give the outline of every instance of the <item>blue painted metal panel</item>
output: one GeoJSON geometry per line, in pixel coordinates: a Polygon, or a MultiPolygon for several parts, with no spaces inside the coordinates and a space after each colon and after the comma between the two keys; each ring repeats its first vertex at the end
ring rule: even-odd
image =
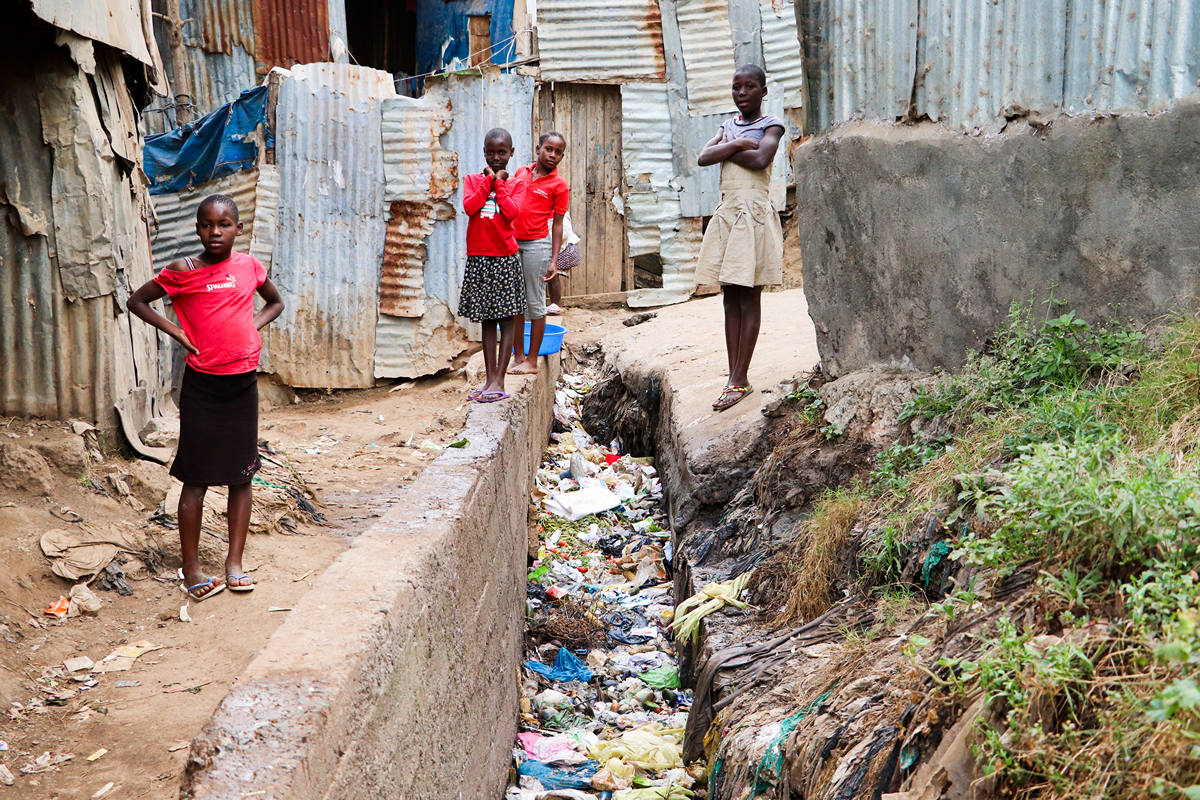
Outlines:
{"type": "Polygon", "coordinates": [[[469,54],[468,18],[472,16],[490,15],[491,19],[492,64],[504,64],[516,58],[516,41],[513,29],[513,0],[419,0],[417,8],[417,69],[419,74],[441,71],[457,64],[463,66],[467,65],[469,54]]]}

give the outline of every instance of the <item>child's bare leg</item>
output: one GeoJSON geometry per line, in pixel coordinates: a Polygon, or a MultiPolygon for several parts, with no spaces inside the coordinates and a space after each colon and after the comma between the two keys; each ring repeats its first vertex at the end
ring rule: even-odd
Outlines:
{"type": "Polygon", "coordinates": [[[561,275],[556,275],[547,285],[547,290],[549,301],[552,304],[561,306],[562,294],[562,290],[561,275]]]}
{"type": "MultiPolygon", "coordinates": [[[[204,502],[207,487],[203,485],[189,484],[185,483],[181,491],[177,511],[181,546],[182,564],[185,586],[193,586],[204,583],[207,578],[201,569],[198,552],[204,502]]],[[[212,589],[198,590],[198,594],[203,595],[212,589]]]]}
{"type": "Polygon", "coordinates": [[[736,384],[734,377],[735,369],[739,354],[740,336],[742,325],[742,306],[739,295],[742,287],[728,284],[721,285],[724,311],[724,323],[729,384],[736,384]]]}
{"type": "Polygon", "coordinates": [[[737,332],[738,342],[735,360],[732,365],[730,383],[741,386],[749,386],[748,370],[755,348],[761,325],[761,287],[737,287],[739,298],[739,317],[740,325],[737,332]]]}
{"type": "Polygon", "coordinates": [[[531,321],[529,351],[522,360],[520,360],[508,371],[513,374],[536,374],[539,368],[538,356],[546,325],[545,316],[531,321]]]}
{"type": "MultiPolygon", "coordinates": [[[[252,483],[247,483],[228,487],[228,502],[227,509],[229,546],[225,564],[226,576],[243,575],[242,559],[251,512],[252,500],[252,483]]],[[[232,582],[231,585],[252,586],[253,582],[248,576],[232,582]]]]}
{"type": "Polygon", "coordinates": [[[514,323],[514,348],[515,356],[513,360],[516,365],[525,360],[523,331],[525,318],[523,314],[519,314],[512,318],[514,323]]]}
{"type": "Polygon", "coordinates": [[[483,387],[483,391],[491,391],[496,380],[499,357],[497,350],[497,335],[496,320],[484,320],[482,324],[482,335],[483,353],[485,368],[485,383],[483,387]]]}
{"type": "Polygon", "coordinates": [[[515,336],[515,322],[513,316],[497,320],[500,331],[500,336],[498,354],[498,367],[496,375],[494,390],[504,391],[504,375],[508,370],[512,355],[515,336]]]}

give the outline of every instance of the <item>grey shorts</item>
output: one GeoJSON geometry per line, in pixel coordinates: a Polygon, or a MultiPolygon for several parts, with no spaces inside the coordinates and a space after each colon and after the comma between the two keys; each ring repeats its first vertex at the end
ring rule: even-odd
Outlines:
{"type": "Polygon", "coordinates": [[[551,244],[550,237],[538,240],[518,241],[519,253],[521,259],[526,301],[525,317],[530,320],[540,319],[546,316],[546,283],[543,279],[548,268],[551,252],[551,244]]]}

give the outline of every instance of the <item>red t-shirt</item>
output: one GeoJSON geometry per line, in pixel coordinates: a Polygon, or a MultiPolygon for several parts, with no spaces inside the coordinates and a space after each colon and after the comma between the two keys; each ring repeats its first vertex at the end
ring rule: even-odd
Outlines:
{"type": "Polygon", "coordinates": [[[211,266],[197,265],[195,269],[184,271],[163,269],[153,279],[169,296],[184,332],[199,351],[199,355],[189,353],[185,360],[193,369],[210,374],[238,374],[256,370],[261,349],[261,338],[254,324],[254,293],[267,279],[265,268],[257,259],[245,254],[235,252],[227,259],[211,266]]]}
{"type": "Polygon", "coordinates": [[[469,174],[464,178],[463,197],[463,209],[469,216],[467,231],[467,254],[474,256],[507,256],[516,253],[518,249],[514,232],[514,221],[518,218],[520,207],[525,195],[526,184],[515,180],[497,180],[479,173],[469,174]]]}
{"type": "Polygon", "coordinates": [[[559,176],[556,169],[545,176],[534,178],[533,171],[533,164],[520,166],[513,176],[513,181],[521,182],[527,185],[524,199],[514,228],[516,239],[526,241],[543,239],[548,236],[549,222],[554,215],[567,213],[569,203],[569,191],[567,183],[559,176]]]}

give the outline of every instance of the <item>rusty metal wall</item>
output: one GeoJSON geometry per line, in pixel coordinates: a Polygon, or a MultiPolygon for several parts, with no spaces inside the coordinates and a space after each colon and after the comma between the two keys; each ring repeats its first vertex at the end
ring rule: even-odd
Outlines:
{"type": "Polygon", "coordinates": [[[297,63],[305,64],[330,60],[330,39],[329,0],[253,0],[256,37],[255,52],[258,61],[264,65],[289,67],[297,63]]]}
{"type": "Polygon", "coordinates": [[[537,6],[537,30],[542,79],[548,81],[611,82],[632,79],[664,79],[664,54],[659,5],[655,0],[611,0],[601,3],[584,0],[541,0],[537,6]]]}
{"type": "Polygon", "coordinates": [[[450,98],[427,95],[420,99],[399,97],[384,101],[382,109],[382,128],[385,199],[391,203],[386,235],[380,291],[380,314],[398,317],[422,317],[425,305],[424,272],[427,255],[426,240],[434,228],[435,202],[450,197],[457,187],[457,166],[455,154],[441,148],[440,138],[451,126],[450,98]]]}
{"type": "MultiPolygon", "coordinates": [[[[453,74],[429,81],[423,102],[448,109],[453,125],[437,138],[439,143],[430,158],[433,229],[425,240],[425,260],[422,271],[424,297],[421,317],[379,316],[376,334],[375,371],[377,377],[415,377],[441,369],[466,346],[468,338],[479,339],[479,325],[455,317],[466,259],[465,244],[467,217],[462,211],[460,174],[483,168],[483,136],[491,127],[504,127],[511,132],[516,150],[509,168],[532,161],[532,127],[533,79],[492,69],[477,73],[453,74]],[[451,179],[451,193],[443,194],[447,178],[451,179]]],[[[385,103],[385,115],[390,117],[399,100],[385,103]]],[[[394,170],[389,178],[389,192],[398,177],[394,170]]]]}
{"type": "Polygon", "coordinates": [[[264,368],[294,387],[370,387],[374,381],[375,321],[386,226],[381,131],[381,100],[396,96],[390,74],[354,65],[326,63],[295,66],[280,88],[277,116],[277,162],[280,172],[280,197],[272,277],[288,301],[282,316],[266,330],[264,368]]]}
{"type": "Polygon", "coordinates": [[[161,64],[148,16],[149,4],[136,0],[89,0],[85,3],[78,0],[29,0],[35,15],[57,28],[112,46],[147,65],[158,68],[161,64]]]}

